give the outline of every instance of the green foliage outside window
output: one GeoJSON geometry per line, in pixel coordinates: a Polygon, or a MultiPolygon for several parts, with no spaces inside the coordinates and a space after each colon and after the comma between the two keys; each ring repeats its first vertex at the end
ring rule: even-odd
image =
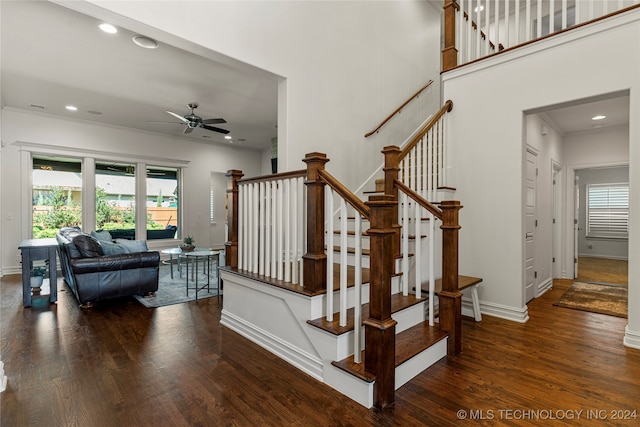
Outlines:
{"type": "MultiPolygon", "coordinates": [[[[47,211],[33,213],[33,238],[44,238],[55,237],[56,232],[61,228],[67,226],[76,226],[81,224],[81,209],[80,205],[72,201],[71,191],[54,186],[49,192],[40,192],[37,196],[37,205],[51,207],[47,211]]],[[[131,207],[121,209],[109,203],[106,192],[101,188],[96,188],[96,228],[110,230],[135,228],[135,210],[131,207]]],[[[147,214],[147,229],[164,229],[163,225],[153,221],[150,214],[147,214]]]]}

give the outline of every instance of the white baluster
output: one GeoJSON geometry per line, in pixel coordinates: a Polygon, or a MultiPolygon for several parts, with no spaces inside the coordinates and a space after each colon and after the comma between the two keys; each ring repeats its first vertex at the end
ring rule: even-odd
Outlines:
{"type": "Polygon", "coordinates": [[[568,9],[567,0],[562,0],[562,24],[561,29],[563,30],[567,28],[567,19],[568,9]]]}
{"type": "Polygon", "coordinates": [[[284,282],[291,282],[291,187],[291,183],[289,179],[284,181],[285,192],[284,197],[285,197],[284,204],[284,222],[285,226],[284,237],[284,282]]]}
{"type": "Polygon", "coordinates": [[[427,159],[427,187],[425,197],[427,199],[430,197],[433,186],[433,143],[434,145],[433,136],[433,128],[428,131],[427,159]]]}
{"type": "Polygon", "coordinates": [[[326,190],[326,194],[325,198],[327,225],[325,236],[325,240],[327,256],[327,275],[326,298],[326,321],[333,321],[333,280],[334,262],[333,239],[334,220],[333,215],[333,192],[329,186],[325,186],[326,190]]]}
{"type": "Polygon", "coordinates": [[[346,326],[347,316],[347,268],[348,264],[347,255],[348,242],[347,219],[347,208],[346,201],[341,196],[340,201],[340,279],[340,317],[339,322],[340,326],[346,326]]]}
{"type": "MultiPolygon", "coordinates": [[[[447,186],[447,141],[446,136],[447,138],[448,120],[448,113],[445,113],[442,119],[443,124],[442,129],[442,155],[441,170],[441,174],[442,180],[441,178],[440,186],[447,186]]],[[[434,198],[429,200],[432,201],[436,199],[434,198]]]]}
{"type": "Polygon", "coordinates": [[[531,0],[526,0],[525,19],[525,32],[524,41],[527,41],[532,39],[531,26],[531,0]]]}
{"type": "Polygon", "coordinates": [[[408,296],[409,281],[408,283],[409,267],[409,261],[408,257],[409,251],[409,244],[408,239],[409,235],[408,212],[408,196],[403,192],[401,197],[402,209],[402,277],[402,291],[404,296],[408,296]]]}
{"type": "Polygon", "coordinates": [[[258,272],[258,268],[259,232],[259,219],[258,215],[259,197],[259,190],[258,192],[259,183],[254,183],[252,186],[252,223],[253,227],[252,234],[252,240],[251,245],[253,249],[252,258],[252,267],[251,272],[256,273],[258,272]]]}
{"type": "Polygon", "coordinates": [[[259,250],[258,275],[264,275],[265,255],[265,205],[266,201],[265,188],[265,182],[259,182],[259,242],[259,250]]]}
{"type": "Polygon", "coordinates": [[[476,29],[475,34],[476,41],[475,58],[479,58],[481,56],[481,22],[482,24],[481,17],[481,0],[477,0],[475,11],[476,11],[476,29]]]}
{"type": "Polygon", "coordinates": [[[294,284],[298,284],[298,214],[297,210],[298,204],[298,192],[297,179],[293,178],[291,181],[291,227],[292,233],[291,244],[291,260],[292,264],[291,275],[292,276],[291,281],[294,284]]]}
{"type": "Polygon", "coordinates": [[[520,44],[521,40],[520,31],[520,0],[515,0],[514,10],[515,16],[514,22],[515,32],[514,30],[515,36],[515,41],[514,45],[520,44]]]}
{"type": "Polygon", "coordinates": [[[484,30],[485,36],[484,49],[483,56],[487,55],[491,53],[489,31],[490,27],[491,9],[491,1],[487,0],[486,2],[485,19],[485,32],[484,30]]]}
{"type": "Polygon", "coordinates": [[[549,0],[549,34],[553,34],[555,31],[554,25],[555,21],[555,11],[554,0],[549,0]]]}
{"type": "Polygon", "coordinates": [[[459,5],[459,9],[456,15],[457,24],[456,33],[456,46],[458,53],[458,63],[461,63],[464,56],[464,52],[465,48],[463,40],[464,40],[463,34],[464,22],[464,0],[463,0],[458,3],[459,5]]]}
{"type": "Polygon", "coordinates": [[[428,166],[429,162],[428,151],[429,147],[428,138],[428,133],[425,133],[422,138],[423,149],[422,168],[422,192],[420,193],[422,197],[426,198],[428,193],[428,175],[429,171],[428,166]]]}
{"type": "Polygon", "coordinates": [[[428,287],[429,301],[429,325],[434,327],[434,312],[435,308],[434,304],[435,294],[435,278],[434,271],[435,261],[434,263],[435,255],[434,243],[435,239],[435,219],[434,214],[428,213],[427,217],[429,221],[429,229],[428,233],[429,245],[429,283],[428,287]]]}
{"type": "Polygon", "coordinates": [[[537,23],[536,34],[536,38],[538,38],[542,36],[542,2],[543,1],[539,0],[537,2],[537,23]]]}
{"type": "Polygon", "coordinates": [[[576,25],[582,22],[581,19],[580,14],[581,16],[581,6],[580,6],[582,2],[578,1],[579,2],[575,2],[574,9],[575,7],[574,14],[574,25],[576,25]]]}
{"type": "Polygon", "coordinates": [[[588,20],[590,20],[594,19],[594,0],[589,0],[589,15],[588,20]]]}
{"type": "Polygon", "coordinates": [[[500,41],[499,30],[500,24],[499,26],[500,16],[500,0],[495,0],[495,15],[494,33],[494,37],[493,41],[495,45],[495,52],[499,51],[499,45],[500,41]]]}
{"type": "Polygon", "coordinates": [[[360,342],[362,318],[361,302],[362,282],[362,250],[361,246],[362,236],[362,229],[361,225],[362,215],[357,211],[355,211],[355,221],[354,226],[356,238],[355,241],[355,269],[354,280],[355,280],[354,289],[354,363],[361,363],[361,344],[360,342]]]}
{"type": "Polygon", "coordinates": [[[284,280],[284,273],[283,275],[284,264],[283,256],[284,246],[284,185],[282,180],[278,180],[278,194],[277,201],[278,199],[277,214],[278,221],[277,248],[277,280],[284,280]]]}
{"type": "Polygon", "coordinates": [[[299,193],[299,208],[298,208],[300,220],[299,221],[300,226],[299,239],[299,249],[300,247],[299,262],[300,267],[299,270],[299,282],[301,286],[304,286],[304,263],[302,257],[306,250],[306,217],[305,213],[306,211],[305,207],[306,193],[304,190],[304,178],[300,177],[298,180],[299,193]]]}
{"type": "Polygon", "coordinates": [[[246,215],[245,208],[246,205],[244,201],[245,193],[245,185],[239,185],[238,188],[238,240],[239,244],[238,253],[238,267],[240,270],[244,270],[244,261],[246,258],[245,254],[246,246],[246,242],[244,241],[245,235],[244,231],[245,227],[245,219],[246,215]]]}
{"type": "Polygon", "coordinates": [[[415,234],[415,244],[414,242],[415,250],[415,278],[416,298],[421,298],[421,283],[422,279],[421,272],[422,259],[421,252],[421,225],[422,209],[420,205],[416,202],[414,202],[415,210],[414,208],[415,234]]]}
{"type": "Polygon", "coordinates": [[[278,251],[277,245],[278,239],[278,225],[279,219],[277,215],[278,197],[278,184],[275,180],[272,184],[272,197],[271,210],[272,214],[271,216],[272,220],[271,231],[272,229],[271,250],[271,279],[277,279],[278,251]]]}
{"type": "Polygon", "coordinates": [[[505,0],[505,33],[504,42],[503,44],[505,48],[507,48],[511,46],[510,41],[510,21],[509,17],[510,11],[510,4],[509,0],[505,0]]]}
{"type": "Polygon", "coordinates": [[[264,261],[265,266],[264,270],[264,274],[267,278],[271,276],[271,247],[273,238],[272,231],[272,218],[271,214],[272,198],[272,181],[267,181],[265,185],[265,204],[264,208],[265,214],[265,242],[264,246],[265,250],[264,261]]]}

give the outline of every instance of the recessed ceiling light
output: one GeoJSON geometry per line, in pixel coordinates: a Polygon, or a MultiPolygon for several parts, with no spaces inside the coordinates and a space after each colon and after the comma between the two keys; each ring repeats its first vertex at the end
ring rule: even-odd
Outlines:
{"type": "Polygon", "coordinates": [[[597,115],[591,118],[595,121],[604,119],[607,117],[604,115],[597,115]]]}
{"type": "Polygon", "coordinates": [[[155,49],[158,47],[158,43],[154,39],[144,36],[140,35],[136,35],[132,37],[132,41],[137,45],[143,48],[150,49],[155,49]]]}
{"type": "Polygon", "coordinates": [[[99,25],[99,28],[103,31],[110,34],[114,34],[118,32],[117,28],[111,24],[105,23],[103,23],[99,25]]]}
{"type": "Polygon", "coordinates": [[[65,108],[70,111],[77,111],[78,108],[72,105],[67,105],[65,108]]]}
{"type": "Polygon", "coordinates": [[[224,139],[231,140],[232,138],[233,137],[229,135],[225,135],[227,136],[224,136],[224,139]]]}
{"type": "Polygon", "coordinates": [[[477,6],[474,10],[475,13],[480,12],[484,10],[484,6],[482,5],[477,6]]]}

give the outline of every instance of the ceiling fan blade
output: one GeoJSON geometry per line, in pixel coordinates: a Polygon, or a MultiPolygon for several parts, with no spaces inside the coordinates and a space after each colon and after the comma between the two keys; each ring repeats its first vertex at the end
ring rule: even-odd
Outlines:
{"type": "Polygon", "coordinates": [[[175,122],[157,121],[147,121],[147,123],[165,124],[176,124],[183,125],[186,123],[180,122],[175,122]]]}
{"type": "Polygon", "coordinates": [[[188,126],[187,126],[184,131],[183,134],[190,134],[193,130],[193,128],[188,126]]]}
{"type": "Polygon", "coordinates": [[[212,119],[207,119],[202,121],[203,124],[208,125],[213,124],[217,124],[228,123],[222,118],[210,118],[212,119]]]}
{"type": "Polygon", "coordinates": [[[189,122],[190,121],[181,116],[177,114],[170,111],[165,111],[169,114],[177,118],[183,122],[188,124],[189,122]]]}
{"type": "Polygon", "coordinates": [[[203,124],[204,125],[201,125],[202,128],[220,133],[225,134],[227,134],[231,131],[223,129],[203,124]]]}

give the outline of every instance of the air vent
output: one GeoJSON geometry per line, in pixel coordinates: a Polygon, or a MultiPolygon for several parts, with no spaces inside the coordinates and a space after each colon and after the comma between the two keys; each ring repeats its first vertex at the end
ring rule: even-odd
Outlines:
{"type": "Polygon", "coordinates": [[[30,104],[30,107],[35,108],[41,109],[45,109],[45,106],[34,104],[30,104]]]}

